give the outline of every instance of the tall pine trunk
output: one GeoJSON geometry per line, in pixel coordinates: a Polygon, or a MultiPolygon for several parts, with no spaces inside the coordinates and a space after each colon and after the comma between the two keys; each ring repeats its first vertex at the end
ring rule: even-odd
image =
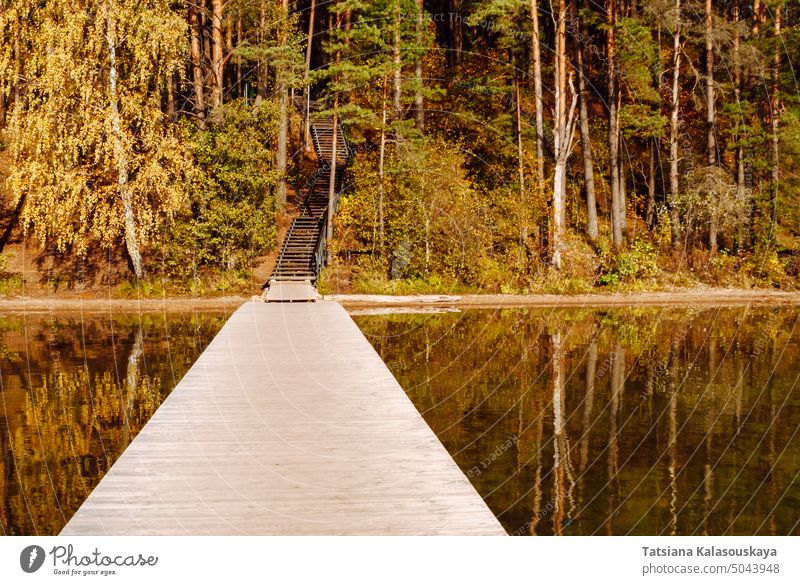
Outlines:
{"type": "Polygon", "coordinates": [[[655,224],[656,207],[655,190],[655,184],[656,178],[655,165],[657,153],[657,138],[652,138],[648,141],[649,151],[648,185],[648,196],[646,204],[646,222],[649,229],[653,228],[655,224]]]}
{"type": "MultiPolygon", "coordinates": [[[[285,209],[287,188],[286,181],[288,134],[289,100],[287,82],[288,73],[284,65],[276,69],[277,83],[279,102],[279,122],[276,158],[278,177],[278,182],[276,196],[276,204],[277,212],[282,214],[285,209]]],[[[288,0],[282,0],[281,5],[280,44],[285,47],[287,41],[287,23],[289,16],[289,5],[288,0]]]]}
{"type": "Polygon", "coordinates": [[[424,133],[424,98],[423,91],[424,85],[423,72],[422,49],[424,26],[424,0],[416,0],[417,10],[416,35],[416,47],[418,52],[415,62],[415,81],[416,85],[415,92],[415,125],[419,133],[424,133]]]}
{"type": "Polygon", "coordinates": [[[307,150],[311,148],[310,129],[310,85],[309,80],[315,24],[316,6],[316,0],[311,0],[305,61],[304,76],[305,107],[304,118],[305,122],[304,141],[307,150]]]}
{"type": "MultiPolygon", "coordinates": [[[[263,56],[259,55],[256,67],[257,71],[257,93],[256,100],[257,102],[266,98],[268,94],[268,69],[267,64],[263,56]]],[[[260,0],[258,22],[258,32],[257,36],[258,44],[263,47],[266,42],[267,31],[269,26],[267,11],[266,0],[260,0]]]]}
{"type": "MultiPolygon", "coordinates": [[[[780,98],[780,71],[782,42],[775,42],[772,77],[772,93],[770,105],[772,158],[770,201],[771,225],[771,237],[774,243],[777,233],[777,214],[779,190],[780,168],[780,138],[779,131],[780,113],[782,106],[780,98]]],[[[783,1],[774,10],[774,35],[778,40],[781,36],[783,1]]]]}
{"type": "MultiPolygon", "coordinates": [[[[334,207],[336,195],[337,157],[338,144],[339,106],[339,94],[338,88],[334,94],[334,98],[332,118],[332,145],[330,165],[328,202],[326,224],[327,239],[326,244],[326,261],[329,265],[333,259],[332,248],[333,226],[334,207]]],[[[337,49],[334,62],[337,72],[340,64],[341,53],[337,49]]],[[[341,15],[337,14],[334,26],[337,31],[341,26],[341,15]]]]}
{"type": "Polygon", "coordinates": [[[527,223],[527,204],[524,163],[524,154],[522,138],[521,106],[520,85],[517,73],[516,60],[512,55],[513,84],[513,88],[515,104],[515,113],[517,156],[519,188],[520,226],[520,233],[521,265],[525,257],[525,247],[528,236],[527,223]]]}
{"type": "MultiPolygon", "coordinates": [[[[627,225],[627,219],[626,215],[627,203],[627,181],[625,160],[626,154],[626,146],[624,142],[621,138],[621,134],[618,128],[619,152],[620,156],[619,165],[619,188],[618,215],[621,229],[624,235],[627,225]]],[[[620,103],[618,100],[617,110],[618,116],[617,120],[619,121],[620,103]]],[[[619,96],[619,87],[618,89],[618,98],[619,96]]]]}
{"type": "Polygon", "coordinates": [[[332,129],[333,127],[332,144],[329,183],[329,190],[327,214],[327,243],[326,247],[327,263],[330,264],[332,260],[333,217],[335,212],[336,194],[336,180],[338,168],[338,158],[337,153],[338,147],[337,140],[339,120],[338,115],[339,97],[337,92],[334,97],[333,118],[332,129]]]}
{"type": "Polygon", "coordinates": [[[706,76],[707,144],[707,157],[709,166],[716,165],[717,159],[715,133],[716,124],[715,107],[714,68],[713,21],[712,0],[705,0],[705,42],[706,76]]]}
{"type": "MultiPolygon", "coordinates": [[[[584,51],[583,42],[588,42],[588,30],[579,19],[577,7],[577,0],[572,0],[571,4],[573,39],[575,46],[575,56],[577,68],[580,123],[581,143],[583,157],[584,175],[587,215],[587,230],[590,240],[595,240],[598,236],[598,225],[596,199],[590,133],[584,64],[584,51]]],[[[588,5],[588,1],[583,4],[588,5]]]]}
{"type": "Polygon", "coordinates": [[[401,17],[400,4],[399,0],[394,0],[394,28],[393,32],[394,36],[393,41],[393,62],[394,66],[393,70],[394,86],[394,101],[395,116],[398,121],[402,118],[402,76],[401,41],[401,17]]]}
{"type": "MultiPolygon", "coordinates": [[[[242,59],[237,56],[236,65],[236,94],[238,98],[245,97],[242,84],[243,79],[242,72],[242,59]]],[[[243,25],[241,12],[237,13],[236,31],[237,47],[243,42],[243,25]]]]}
{"type": "Polygon", "coordinates": [[[204,127],[205,113],[206,103],[205,105],[204,76],[202,58],[202,35],[198,4],[201,0],[189,0],[188,11],[189,25],[191,34],[190,53],[192,68],[192,76],[194,95],[194,106],[195,114],[198,119],[200,128],[204,127]]]}
{"type": "Polygon", "coordinates": [[[530,0],[530,15],[532,26],[532,60],[531,64],[532,70],[532,76],[534,87],[535,107],[537,163],[538,179],[540,191],[543,191],[544,176],[544,137],[543,114],[543,96],[541,66],[540,35],[538,9],[538,0],[530,0]]]}
{"type": "Polygon", "coordinates": [[[383,82],[382,117],[379,158],[378,211],[379,218],[380,256],[384,258],[385,252],[385,225],[384,202],[385,156],[386,136],[387,114],[387,88],[388,82],[385,76],[383,82]]]}
{"type": "Polygon", "coordinates": [[[464,34],[463,0],[449,0],[450,12],[449,16],[451,33],[451,44],[452,50],[448,52],[449,58],[449,63],[452,67],[461,65],[462,61],[464,34]]]}
{"type": "Polygon", "coordinates": [[[618,89],[617,85],[616,40],[615,28],[616,24],[616,11],[615,0],[606,0],[606,39],[607,75],[609,118],[608,136],[611,198],[611,233],[614,246],[619,247],[622,243],[622,220],[620,216],[620,200],[619,183],[620,179],[619,166],[619,126],[617,106],[618,105],[617,94],[618,89]]]}
{"type": "Polygon", "coordinates": [[[225,76],[228,86],[228,91],[231,92],[234,85],[234,77],[235,73],[231,65],[231,58],[234,51],[234,20],[231,13],[226,19],[225,24],[225,69],[227,69],[225,76]]]}
{"type": "MultiPolygon", "coordinates": [[[[648,197],[646,207],[646,220],[648,227],[652,230],[655,226],[657,220],[655,195],[656,191],[656,161],[660,159],[660,137],[654,133],[650,138],[649,153],[648,186],[648,197]]],[[[654,75],[653,84],[658,96],[658,112],[662,112],[662,107],[661,90],[663,79],[662,46],[661,24],[659,21],[656,25],[656,40],[657,54],[656,69],[654,75]]],[[[660,173],[660,162],[659,164],[659,175],[660,173]]]]}
{"type": "MultiPolygon", "coordinates": [[[[733,35],[732,39],[734,87],[734,95],[737,108],[735,123],[737,143],[736,152],[736,188],[737,200],[741,202],[745,201],[746,194],[745,154],[742,143],[743,135],[744,118],[741,100],[742,78],[742,72],[740,50],[740,32],[739,28],[740,18],[740,10],[739,1],[736,0],[733,7],[733,35]]],[[[740,225],[737,229],[736,246],[743,246],[745,238],[745,226],[740,225]]]]}
{"type": "Polygon", "coordinates": [[[221,105],[223,100],[223,62],[224,64],[223,49],[222,20],[223,16],[223,0],[212,0],[212,15],[211,24],[212,24],[211,37],[212,89],[211,87],[210,106],[212,109],[221,105]]]}
{"type": "MultiPolygon", "coordinates": [[[[706,121],[707,129],[707,161],[709,167],[715,166],[717,162],[715,131],[716,127],[715,104],[714,73],[713,21],[712,0],[705,0],[705,47],[706,69],[706,102],[707,117],[706,121]]],[[[718,215],[717,206],[712,201],[709,229],[709,247],[712,255],[716,253],[718,245],[717,239],[718,233],[718,215]]]]}

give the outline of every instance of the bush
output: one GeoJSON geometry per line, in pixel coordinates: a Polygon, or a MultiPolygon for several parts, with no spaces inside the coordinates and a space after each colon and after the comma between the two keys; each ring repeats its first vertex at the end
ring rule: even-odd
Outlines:
{"type": "Polygon", "coordinates": [[[221,111],[216,125],[204,131],[196,131],[192,145],[196,170],[189,188],[189,204],[165,230],[162,266],[167,276],[185,279],[196,276],[198,269],[212,268],[221,273],[233,272],[242,275],[248,271],[253,258],[275,247],[276,237],[274,189],[278,178],[272,164],[272,151],[278,119],[275,105],[266,100],[256,107],[250,106],[239,100],[227,104],[221,111]]]}
{"type": "Polygon", "coordinates": [[[653,278],[658,274],[659,270],[657,262],[657,252],[652,244],[640,239],[634,242],[629,250],[606,260],[598,281],[601,286],[615,286],[620,284],[633,282],[637,280],[653,278]]]}
{"type": "Polygon", "coordinates": [[[4,295],[13,294],[21,291],[23,287],[23,281],[21,276],[17,274],[11,274],[7,272],[8,268],[8,264],[11,259],[11,253],[7,253],[3,254],[0,254],[0,295],[4,295]]]}

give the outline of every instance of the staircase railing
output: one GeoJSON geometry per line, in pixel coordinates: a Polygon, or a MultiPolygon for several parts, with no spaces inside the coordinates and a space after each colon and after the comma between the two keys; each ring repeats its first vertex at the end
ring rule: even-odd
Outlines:
{"type": "MultiPolygon", "coordinates": [[[[354,150],[351,145],[341,121],[337,126],[338,131],[342,140],[340,144],[337,140],[337,147],[342,146],[346,152],[344,159],[345,167],[347,163],[354,154],[354,150]]],[[[325,160],[322,153],[322,147],[319,138],[318,130],[312,122],[311,128],[312,142],[313,142],[314,148],[320,162],[325,160]]],[[[336,161],[341,163],[336,166],[342,166],[339,156],[336,161]]],[[[331,161],[327,161],[332,163],[333,154],[331,152],[331,161]]]]}
{"type": "Polygon", "coordinates": [[[314,284],[315,284],[321,273],[322,267],[324,266],[326,258],[327,232],[327,218],[328,210],[327,206],[318,220],[318,224],[319,228],[318,237],[315,248],[314,259],[314,272],[316,276],[314,284]]]}

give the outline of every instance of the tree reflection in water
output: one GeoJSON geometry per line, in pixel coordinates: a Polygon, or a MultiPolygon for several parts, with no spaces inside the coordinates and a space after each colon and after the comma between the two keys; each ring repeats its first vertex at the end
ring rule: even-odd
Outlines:
{"type": "Polygon", "coordinates": [[[356,316],[357,322],[451,454],[510,534],[797,534],[800,485],[796,478],[800,447],[800,390],[796,365],[800,359],[800,331],[795,327],[800,311],[789,307],[749,307],[676,309],[656,308],[577,310],[532,309],[470,310],[459,313],[356,316]],[[509,437],[518,437],[512,449],[500,452],[509,437]]]}
{"type": "Polygon", "coordinates": [[[225,315],[185,315],[159,316],[130,316],[67,318],[7,317],[0,320],[0,345],[4,357],[0,371],[2,406],[0,421],[0,518],[4,534],[57,534],[166,397],[226,319],[225,315]]]}

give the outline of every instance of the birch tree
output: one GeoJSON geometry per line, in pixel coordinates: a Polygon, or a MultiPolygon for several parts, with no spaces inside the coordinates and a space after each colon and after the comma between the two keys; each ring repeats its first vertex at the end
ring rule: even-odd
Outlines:
{"type": "Polygon", "coordinates": [[[671,94],[670,119],[670,133],[669,137],[670,147],[670,169],[669,176],[670,202],[669,200],[672,246],[678,248],[680,235],[680,219],[677,205],[675,199],[679,197],[679,179],[678,168],[679,160],[678,143],[679,139],[678,132],[678,126],[680,107],[680,94],[681,42],[681,0],[675,0],[673,30],[673,72],[671,94]]]}
{"type": "Polygon", "coordinates": [[[35,233],[43,245],[49,241],[59,249],[85,253],[94,241],[109,247],[123,241],[135,275],[141,279],[145,272],[141,251],[162,220],[181,204],[183,191],[181,179],[190,167],[175,128],[168,123],[162,107],[170,80],[182,65],[186,22],[167,0],[98,0],[77,4],[63,0],[49,0],[34,13],[27,76],[28,91],[25,103],[16,107],[10,129],[14,166],[8,182],[16,199],[27,197],[22,216],[24,228],[35,233]]]}
{"type": "Polygon", "coordinates": [[[576,108],[578,96],[574,89],[572,74],[569,75],[569,86],[571,97],[569,108],[567,106],[567,75],[566,32],[567,8],[566,0],[558,0],[558,14],[556,34],[555,68],[554,72],[555,104],[553,136],[553,148],[555,162],[553,184],[553,241],[551,261],[554,268],[561,269],[563,252],[566,246],[566,180],[567,162],[572,150],[576,121],[576,108]]]}

